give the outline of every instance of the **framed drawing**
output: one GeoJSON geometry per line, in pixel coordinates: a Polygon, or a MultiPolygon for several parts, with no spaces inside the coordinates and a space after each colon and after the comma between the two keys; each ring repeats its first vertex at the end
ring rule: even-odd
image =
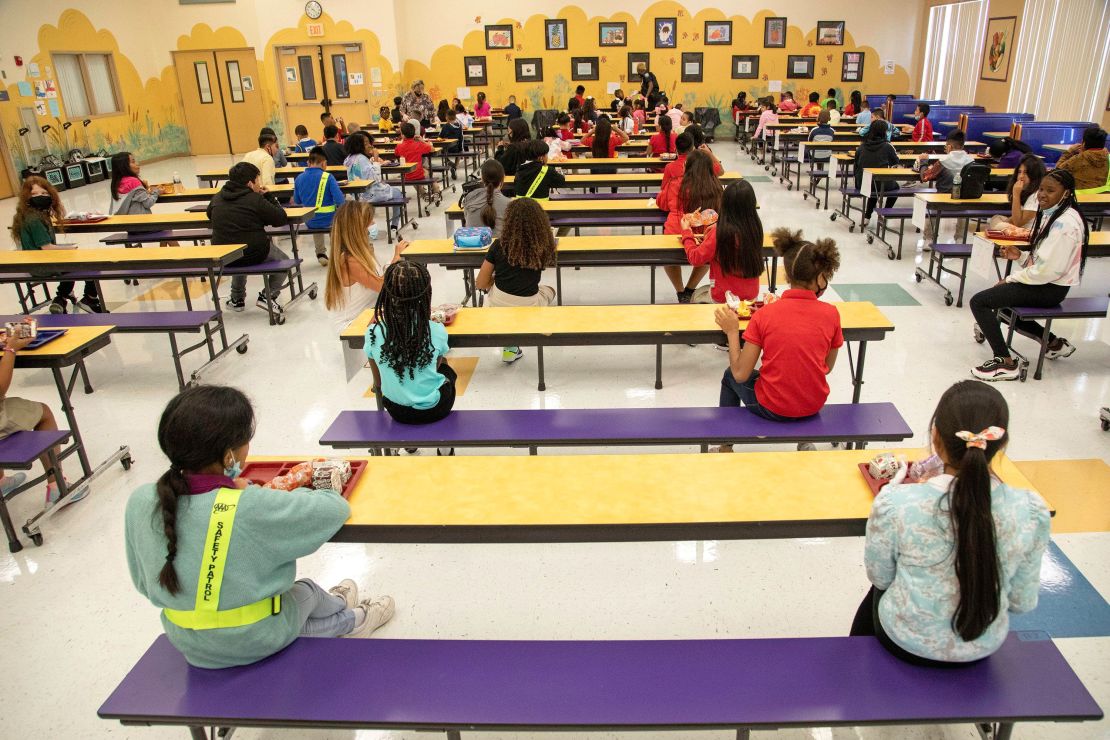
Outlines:
{"type": "Polygon", "coordinates": [[[486,56],[468,56],[464,58],[464,64],[465,78],[467,86],[484,86],[488,84],[487,77],[486,56]]]}
{"type": "Polygon", "coordinates": [[[731,45],[732,41],[732,21],[705,21],[704,42],[707,45],[731,45]]]}
{"type": "Polygon", "coordinates": [[[599,45],[602,47],[622,47],[627,45],[627,22],[601,22],[599,25],[599,45]]]}
{"type": "Polygon", "coordinates": [[[571,62],[571,75],[573,81],[594,81],[599,80],[599,70],[598,57],[572,57],[571,62]]]}
{"type": "Polygon", "coordinates": [[[543,82],[543,60],[540,58],[515,58],[516,82],[520,83],[525,82],[543,82]]]}
{"type": "Polygon", "coordinates": [[[667,18],[655,18],[654,25],[655,48],[675,48],[677,44],[677,18],[673,17],[667,18]]]}
{"type": "Polygon", "coordinates": [[[514,46],[513,41],[513,25],[484,25],[486,49],[490,50],[507,49],[511,50],[514,46]]]}
{"type": "Polygon", "coordinates": [[[681,82],[703,82],[703,70],[704,54],[701,52],[683,52],[681,56],[681,82]]]}
{"type": "Polygon", "coordinates": [[[814,75],[815,56],[811,55],[789,55],[787,67],[787,79],[812,79],[814,75]]]}
{"type": "Polygon", "coordinates": [[[564,19],[547,19],[545,22],[545,45],[547,50],[564,50],[568,49],[567,33],[567,21],[564,19]]]}
{"type": "Polygon", "coordinates": [[[863,80],[864,52],[844,52],[842,56],[842,73],[841,78],[843,82],[860,82],[863,80]]]}
{"type": "Polygon", "coordinates": [[[634,83],[641,83],[641,77],[637,70],[639,64],[643,63],[650,72],[650,53],[643,53],[635,52],[629,53],[627,62],[628,68],[626,79],[634,83]]]}
{"type": "Polygon", "coordinates": [[[840,46],[844,45],[844,41],[845,21],[818,21],[817,28],[817,36],[816,41],[817,45],[835,45],[840,46]]]}
{"type": "Polygon", "coordinates": [[[755,55],[733,55],[732,60],[732,79],[758,79],[759,75],[759,56],[755,55]]]}
{"type": "Polygon", "coordinates": [[[765,19],[764,38],[764,48],[783,48],[786,46],[787,24],[787,17],[769,17],[765,19]]]}
{"type": "Polygon", "coordinates": [[[1016,26],[1016,16],[990,18],[987,25],[980,80],[1001,81],[1007,81],[1009,72],[1010,62],[1014,47],[1016,26]]]}

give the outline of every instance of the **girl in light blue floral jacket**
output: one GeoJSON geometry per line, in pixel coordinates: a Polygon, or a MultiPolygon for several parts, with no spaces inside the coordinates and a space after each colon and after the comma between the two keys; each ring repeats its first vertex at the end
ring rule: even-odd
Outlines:
{"type": "Polygon", "coordinates": [[[1007,637],[1009,612],[1020,613],[1032,610],[1037,604],[1041,561],[1049,539],[1050,513],[1043,499],[1032,491],[1013,488],[996,477],[989,464],[1007,442],[1008,409],[1002,394],[985,383],[969,380],[954,384],[940,399],[932,421],[932,445],[944,466],[944,472],[919,483],[900,484],[904,470],[876,496],[866,530],[865,565],[872,587],[856,615],[851,635],[875,635],[889,651],[908,662],[927,665],[960,664],[979,660],[995,652],[1007,637]]]}

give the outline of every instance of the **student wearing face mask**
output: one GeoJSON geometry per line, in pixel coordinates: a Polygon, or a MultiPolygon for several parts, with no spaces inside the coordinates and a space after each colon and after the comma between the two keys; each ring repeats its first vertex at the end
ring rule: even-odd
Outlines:
{"type": "MultiPolygon", "coordinates": [[[[11,229],[12,238],[22,250],[46,250],[75,248],[71,245],[61,245],[57,243],[57,231],[61,230],[65,214],[58,192],[46,179],[38,176],[30,176],[23,182],[11,229]]],[[[52,314],[63,314],[67,312],[67,304],[72,303],[74,308],[79,308],[95,314],[103,311],[94,282],[84,282],[83,298],[79,301],[74,297],[74,281],[63,281],[58,284],[57,291],[49,309],[52,314]]]]}

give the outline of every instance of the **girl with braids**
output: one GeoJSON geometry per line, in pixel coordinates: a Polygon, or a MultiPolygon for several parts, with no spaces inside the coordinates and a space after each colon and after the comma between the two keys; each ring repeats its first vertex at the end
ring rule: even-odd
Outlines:
{"type": "MultiPolygon", "coordinates": [[[[670,212],[663,228],[665,234],[681,235],[683,230],[681,224],[684,215],[702,209],[719,210],[723,191],[719,177],[721,173],[720,166],[712,156],[701,150],[693,150],[692,138],[684,132],[677,137],[678,158],[666,166],[659,194],[656,199],[656,205],[661,209],[670,212]]],[[[681,266],[664,266],[664,272],[674,287],[679,303],[689,303],[696,287],[709,270],[707,265],[694,267],[688,280],[683,284],[681,266]]]]}
{"type": "Polygon", "coordinates": [[[744,300],[755,300],[760,290],[759,277],[764,269],[762,250],[764,232],[758,213],[755,193],[750,183],[742,179],[732,183],[724,190],[719,211],[719,219],[716,225],[708,227],[700,240],[693,231],[688,214],[682,216],[682,244],[691,266],[709,265],[709,285],[699,286],[692,294],[691,303],[725,303],[727,291],[744,300]]]}
{"type": "Polygon", "coordinates": [[[933,666],[958,665],[984,658],[999,649],[1008,632],[1008,613],[1030,612],[1037,604],[1041,561],[1049,539],[1050,515],[1045,502],[1035,492],[1010,487],[995,476],[990,463],[1008,442],[1008,408],[1002,395],[989,385],[969,380],[956,383],[943,394],[931,420],[931,447],[944,464],[944,472],[922,482],[900,485],[904,470],[876,496],[867,525],[865,552],[866,574],[873,585],[856,614],[851,635],[873,635],[894,655],[913,664],[933,666]]]}
{"type": "MultiPolygon", "coordinates": [[[[556,244],[547,215],[540,204],[531,198],[516,198],[510,205],[506,214],[504,230],[501,237],[490,246],[475,282],[478,288],[489,292],[488,305],[492,307],[537,306],[549,306],[555,298],[555,290],[549,286],[539,284],[543,268],[555,266],[556,260],[556,244]]],[[[518,346],[502,348],[502,362],[511,363],[521,358],[522,352],[518,346]]]]}
{"type": "MultiPolygon", "coordinates": [[[[1079,211],[1075,195],[1075,181],[1070,172],[1058,169],[1044,176],[1038,191],[1039,209],[1031,227],[1028,248],[1006,247],[1002,254],[1009,260],[1023,259],[1022,269],[1013,272],[993,287],[975,294],[970,301],[970,308],[980,330],[994,353],[994,358],[971,370],[974,377],[988,381],[1016,380],[1019,376],[1019,363],[1011,354],[1002,332],[997,314],[998,309],[1018,306],[1055,307],[1063,301],[1071,287],[1079,284],[1087,256],[1088,227],[1079,211]]],[[[1046,355],[1048,359],[1068,357],[1076,350],[1065,338],[1049,334],[1046,355]]],[[[1033,320],[1021,320],[1016,327],[1017,331],[1038,341],[1043,341],[1044,328],[1033,320]]]]}
{"type": "Polygon", "coordinates": [[[494,237],[499,236],[502,230],[506,211],[511,199],[502,192],[505,176],[504,167],[495,159],[487,159],[480,168],[482,187],[473,190],[464,196],[461,203],[465,217],[465,227],[486,226],[492,228],[494,237]]]}
{"type": "Polygon", "coordinates": [[[449,350],[447,329],[441,324],[431,321],[431,280],[426,266],[409,260],[401,260],[390,265],[385,271],[382,289],[376,305],[373,320],[367,331],[364,345],[367,356],[378,368],[383,406],[394,420],[406,424],[425,424],[441,420],[451,412],[455,398],[456,372],[446,363],[445,356],[449,350]]]}
{"type": "MultiPolygon", "coordinates": [[[[744,332],[744,344],[741,348],[739,319],[736,311],[726,306],[718,307],[715,318],[728,340],[729,366],[723,375],[719,401],[721,407],[745,405],[756,415],[774,421],[788,421],[811,416],[821,410],[830,392],[827,376],[833,369],[843,338],[839,313],[835,307],[819,300],[840,265],[840,256],[832,239],[805,241],[801,232],[780,228],[773,231],[774,248],[782,260],[790,286],[778,300],[765,306],[753,314],[744,332]],[[755,367],[762,356],[761,369],[755,367]]],[[[732,452],[732,445],[723,445],[719,451],[732,452]]],[[[803,443],[798,449],[813,449],[813,444],[803,443]]]]}
{"type": "Polygon", "coordinates": [[[158,441],[171,466],[155,483],[142,486],[128,499],[125,516],[126,553],[131,579],[139,592],[162,610],[162,625],[167,636],[192,666],[218,668],[254,663],[285,648],[300,635],[366,637],[392,617],[395,605],[389,596],[359,601],[356,584],[348,579],[326,591],[309,579],[296,580],[296,559],[313,553],[334,535],[350,515],[349,505],[336,491],[301,488],[289,491],[266,489],[239,476],[255,430],[254,410],[243,392],[229,387],[205,385],[187,388],[168,403],[158,425],[158,441]]]}

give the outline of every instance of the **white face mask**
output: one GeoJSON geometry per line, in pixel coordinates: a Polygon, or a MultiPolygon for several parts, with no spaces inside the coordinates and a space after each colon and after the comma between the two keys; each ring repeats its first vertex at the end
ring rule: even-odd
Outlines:
{"type": "Polygon", "coordinates": [[[377,239],[379,234],[379,230],[378,226],[376,222],[370,224],[367,231],[369,239],[373,241],[377,239]]]}

